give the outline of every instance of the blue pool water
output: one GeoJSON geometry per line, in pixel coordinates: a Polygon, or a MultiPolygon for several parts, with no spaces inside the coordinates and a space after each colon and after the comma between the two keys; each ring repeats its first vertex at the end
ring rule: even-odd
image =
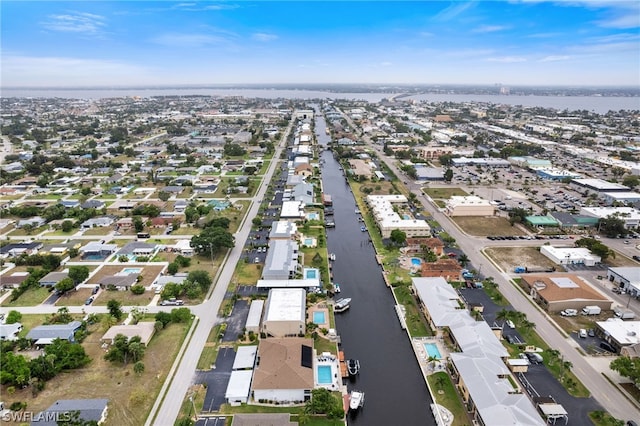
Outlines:
{"type": "Polygon", "coordinates": [[[99,254],[88,254],[90,255],[86,255],[82,258],[85,260],[94,261],[100,261],[105,259],[107,257],[99,254]]]}
{"type": "Polygon", "coordinates": [[[307,218],[310,220],[319,220],[320,217],[318,213],[312,212],[307,214],[307,218]]]}
{"type": "Polygon", "coordinates": [[[312,238],[305,238],[304,241],[304,245],[311,246],[313,245],[314,241],[312,238]]]}
{"type": "Polygon", "coordinates": [[[327,365],[319,365],[321,366],[317,366],[317,370],[318,384],[331,384],[332,382],[332,371],[331,366],[327,365]]]}
{"type": "Polygon", "coordinates": [[[411,261],[412,265],[416,266],[420,266],[422,262],[423,261],[419,258],[411,258],[411,261]]]}
{"type": "Polygon", "coordinates": [[[125,274],[127,274],[140,273],[142,269],[140,268],[124,268],[121,272],[125,274]]]}
{"type": "Polygon", "coordinates": [[[309,270],[305,270],[305,279],[315,279],[317,276],[317,270],[315,269],[307,269],[309,270]]]}
{"type": "Polygon", "coordinates": [[[403,219],[408,220],[412,219],[411,218],[410,216],[405,214],[404,216],[403,214],[403,219]]]}
{"type": "Polygon", "coordinates": [[[424,347],[429,357],[433,357],[437,359],[442,359],[442,357],[436,344],[432,343],[423,343],[424,347]]]}
{"type": "Polygon", "coordinates": [[[317,311],[313,312],[313,323],[318,324],[324,324],[325,322],[325,312],[320,311],[317,311]]]}

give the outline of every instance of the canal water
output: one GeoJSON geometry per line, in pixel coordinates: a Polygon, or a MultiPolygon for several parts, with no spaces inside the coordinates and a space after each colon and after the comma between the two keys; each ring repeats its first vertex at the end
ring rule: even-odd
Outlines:
{"type": "MultiPolygon", "coordinates": [[[[346,182],[341,168],[330,151],[323,151],[320,158],[324,161],[322,172],[323,189],[333,197],[335,228],[327,228],[327,252],[337,254],[333,267],[334,281],[340,284],[341,292],[336,297],[352,297],[350,310],[336,314],[336,329],[341,338],[345,358],[354,358],[360,360],[360,373],[355,379],[348,382],[348,390],[356,389],[365,393],[365,405],[355,414],[348,414],[348,424],[372,426],[383,425],[436,425],[435,420],[430,410],[431,399],[407,334],[400,326],[394,307],[394,298],[383,280],[381,266],[376,263],[374,247],[369,243],[369,233],[361,231],[361,224],[357,218],[355,200],[346,182]]],[[[326,145],[330,139],[325,133],[325,118],[317,116],[315,126],[320,145],[326,145]]]]}

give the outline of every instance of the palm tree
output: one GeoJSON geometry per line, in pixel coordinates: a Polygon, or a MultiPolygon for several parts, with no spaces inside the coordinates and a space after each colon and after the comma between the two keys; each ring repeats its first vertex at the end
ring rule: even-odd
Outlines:
{"type": "Polygon", "coordinates": [[[563,360],[561,364],[561,380],[565,378],[564,377],[566,371],[570,371],[573,366],[573,364],[569,361],[565,361],[563,360]]]}
{"type": "Polygon", "coordinates": [[[443,390],[444,384],[445,386],[446,380],[444,374],[438,374],[435,381],[436,385],[439,389],[439,390],[443,390]]]}
{"type": "Polygon", "coordinates": [[[560,351],[555,349],[549,349],[547,352],[549,359],[549,365],[553,365],[555,361],[559,359],[560,355],[560,351]]]}
{"type": "Polygon", "coordinates": [[[469,261],[470,260],[466,254],[462,253],[458,258],[458,260],[461,266],[464,267],[469,261]]]}

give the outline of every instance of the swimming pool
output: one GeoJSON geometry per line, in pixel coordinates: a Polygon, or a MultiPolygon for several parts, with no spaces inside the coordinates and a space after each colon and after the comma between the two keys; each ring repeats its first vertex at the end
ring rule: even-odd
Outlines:
{"type": "Polygon", "coordinates": [[[411,262],[413,266],[420,266],[422,262],[423,261],[419,258],[411,258],[411,262]]]}
{"type": "Polygon", "coordinates": [[[312,238],[305,238],[304,241],[304,245],[309,246],[313,246],[314,244],[314,239],[312,238]]]}
{"type": "Polygon", "coordinates": [[[104,256],[100,254],[88,254],[83,257],[83,260],[98,261],[104,260],[107,256],[104,256]]]}
{"type": "Polygon", "coordinates": [[[332,370],[331,366],[327,365],[321,365],[317,366],[317,378],[318,384],[324,384],[324,385],[333,383],[332,382],[332,370]]]}
{"type": "Polygon", "coordinates": [[[305,269],[304,272],[305,279],[316,279],[317,277],[317,269],[305,269]]]}
{"type": "Polygon", "coordinates": [[[423,343],[424,347],[427,352],[428,356],[431,357],[438,359],[442,359],[442,357],[436,344],[434,343],[423,343]]]}
{"type": "Polygon", "coordinates": [[[408,215],[404,214],[403,217],[404,220],[409,220],[412,218],[408,215]]]}
{"type": "Polygon", "coordinates": [[[324,324],[325,322],[325,312],[321,311],[317,311],[313,312],[313,323],[318,324],[324,324]]]}
{"type": "Polygon", "coordinates": [[[311,212],[307,214],[307,218],[310,220],[319,220],[320,218],[319,214],[315,212],[311,212]]]}
{"type": "Polygon", "coordinates": [[[129,274],[140,273],[142,270],[142,268],[125,268],[120,272],[124,274],[129,274]]]}

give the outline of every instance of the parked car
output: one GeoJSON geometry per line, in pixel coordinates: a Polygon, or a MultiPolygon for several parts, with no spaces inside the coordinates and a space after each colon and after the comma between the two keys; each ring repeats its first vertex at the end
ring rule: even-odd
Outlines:
{"type": "Polygon", "coordinates": [[[587,332],[588,336],[591,337],[595,337],[595,333],[594,329],[589,329],[587,332]]]}
{"type": "Polygon", "coordinates": [[[93,297],[89,297],[88,300],[87,298],[84,304],[86,305],[90,305],[94,300],[94,298],[93,297]]]}
{"type": "Polygon", "coordinates": [[[92,291],[92,295],[93,295],[97,294],[100,288],[99,285],[96,285],[92,291]]]}
{"type": "Polygon", "coordinates": [[[607,342],[601,342],[599,346],[603,349],[607,351],[612,353],[616,353],[616,351],[615,349],[612,345],[607,342]]]}
{"type": "Polygon", "coordinates": [[[509,328],[513,329],[515,328],[515,324],[510,320],[507,320],[506,323],[509,328]]]}
{"type": "Polygon", "coordinates": [[[587,337],[587,333],[586,329],[580,329],[578,333],[580,338],[585,338],[587,337]]]}
{"type": "Polygon", "coordinates": [[[544,362],[542,356],[536,353],[532,352],[525,352],[526,355],[531,364],[536,364],[544,362]]]}

